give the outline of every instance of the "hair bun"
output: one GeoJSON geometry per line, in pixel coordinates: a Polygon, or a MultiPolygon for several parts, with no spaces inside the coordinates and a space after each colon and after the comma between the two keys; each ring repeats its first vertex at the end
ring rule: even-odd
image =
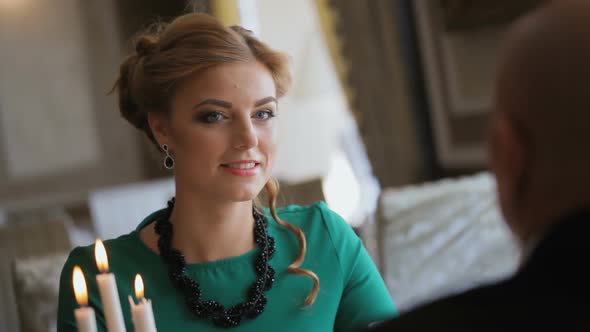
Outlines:
{"type": "Polygon", "coordinates": [[[151,55],[155,53],[157,48],[157,39],[152,36],[144,36],[146,35],[139,37],[135,42],[135,49],[138,55],[141,56],[147,56],[151,55]]]}
{"type": "Polygon", "coordinates": [[[241,35],[246,36],[254,36],[254,34],[252,30],[249,30],[241,26],[237,25],[234,25],[229,28],[241,35]]]}

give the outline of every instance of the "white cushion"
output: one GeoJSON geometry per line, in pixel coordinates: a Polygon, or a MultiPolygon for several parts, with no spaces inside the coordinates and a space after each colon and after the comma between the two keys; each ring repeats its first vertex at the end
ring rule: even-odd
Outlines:
{"type": "Polygon", "coordinates": [[[56,331],[56,316],[58,304],[59,281],[61,270],[69,254],[65,253],[60,253],[37,257],[24,259],[16,259],[14,266],[15,292],[18,304],[22,331],[39,332],[56,331]]]}
{"type": "Polygon", "coordinates": [[[517,269],[520,259],[520,253],[516,241],[503,221],[497,205],[494,179],[489,173],[482,173],[477,175],[458,179],[451,179],[415,186],[384,190],[381,199],[381,209],[384,222],[384,278],[401,312],[444,296],[511,275],[517,269]]]}
{"type": "Polygon", "coordinates": [[[159,209],[166,207],[167,201],[174,195],[175,187],[173,179],[158,180],[129,185],[108,188],[92,192],[89,196],[89,205],[92,219],[97,236],[102,239],[111,239],[130,232],[149,214],[159,209]]]}

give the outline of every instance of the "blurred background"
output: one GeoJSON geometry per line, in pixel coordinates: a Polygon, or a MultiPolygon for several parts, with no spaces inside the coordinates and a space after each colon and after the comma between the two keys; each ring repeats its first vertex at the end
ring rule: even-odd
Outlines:
{"type": "Polygon", "coordinates": [[[510,274],[518,264],[518,252],[498,213],[493,178],[486,170],[486,121],[491,108],[492,84],[498,49],[511,21],[537,5],[540,1],[426,0],[201,0],[112,0],[90,1],[68,0],[0,0],[0,331],[51,331],[55,325],[57,282],[63,262],[73,246],[91,244],[96,237],[111,238],[131,231],[147,214],[163,206],[174,191],[171,174],[162,167],[162,156],[143,135],[125,122],[118,113],[115,96],[107,95],[115,80],[119,64],[130,49],[133,35],[153,22],[194,11],[211,13],[228,25],[241,24],[274,47],[292,55],[294,82],[291,92],[281,100],[280,147],[275,174],[281,184],[280,204],[309,204],[323,199],[357,230],[378,265],[398,307],[404,311],[426,301],[510,274]]]}

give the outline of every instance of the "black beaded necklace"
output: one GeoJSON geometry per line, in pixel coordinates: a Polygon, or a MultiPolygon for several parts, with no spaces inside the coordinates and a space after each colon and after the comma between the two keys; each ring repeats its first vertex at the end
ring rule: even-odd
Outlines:
{"type": "Polygon", "coordinates": [[[275,278],[275,270],[268,264],[275,252],[275,239],[267,233],[268,222],[264,214],[253,208],[253,216],[255,220],[254,233],[255,241],[260,250],[256,260],[255,269],[257,276],[255,283],[248,289],[247,301],[235,305],[227,309],[217,301],[211,300],[201,301],[202,292],[199,283],[186,274],[186,261],[184,255],[178,250],[171,247],[171,243],[173,232],[173,226],[169,219],[174,206],[174,197],[168,203],[168,207],[162,217],[157,220],[155,226],[155,231],[159,235],[158,246],[161,256],[168,266],[170,280],[176,288],[184,294],[186,304],[191,312],[197,317],[211,320],[215,325],[223,327],[237,327],[243,319],[253,319],[257,317],[264,311],[267,301],[264,292],[272,288],[275,278]]]}

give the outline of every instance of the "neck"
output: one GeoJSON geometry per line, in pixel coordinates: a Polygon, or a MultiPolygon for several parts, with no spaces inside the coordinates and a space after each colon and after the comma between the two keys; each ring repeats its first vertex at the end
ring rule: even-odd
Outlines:
{"type": "Polygon", "coordinates": [[[540,241],[556,226],[566,217],[573,212],[590,207],[590,203],[587,199],[588,195],[580,193],[578,196],[573,191],[568,193],[563,192],[561,195],[556,192],[544,196],[540,199],[535,200],[536,204],[529,204],[526,214],[520,215],[518,224],[522,226],[517,232],[519,238],[524,249],[533,250],[540,241]]]}
{"type": "Polygon", "coordinates": [[[210,199],[205,199],[189,192],[179,191],[177,186],[175,204],[170,219],[174,227],[172,246],[182,252],[185,256],[187,263],[208,262],[241,255],[253,249],[255,245],[253,233],[254,221],[252,214],[252,201],[238,202],[216,202],[210,199]]]}

